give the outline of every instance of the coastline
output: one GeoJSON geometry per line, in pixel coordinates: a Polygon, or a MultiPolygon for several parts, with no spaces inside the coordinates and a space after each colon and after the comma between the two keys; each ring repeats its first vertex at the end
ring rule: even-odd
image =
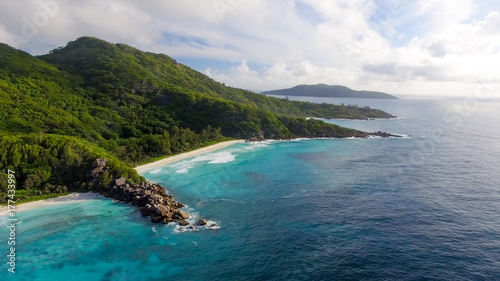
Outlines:
{"type": "MultiPolygon", "coordinates": [[[[25,203],[16,204],[15,212],[18,212],[30,210],[46,206],[50,206],[54,205],[74,203],[79,201],[83,201],[97,199],[104,199],[105,197],[97,193],[90,192],[84,193],[77,193],[75,192],[68,195],[46,199],[25,203]]],[[[0,206],[0,217],[8,217],[8,206],[0,206]]]]}
{"type": "MultiPolygon", "coordinates": [[[[16,204],[15,212],[20,212],[35,209],[40,207],[73,203],[80,201],[99,199],[107,199],[103,195],[91,192],[83,193],[77,193],[75,192],[68,195],[24,203],[16,204]]],[[[192,151],[169,157],[153,162],[133,168],[138,172],[140,172],[162,166],[193,157],[206,153],[212,152],[237,143],[244,143],[244,140],[233,140],[219,143],[192,151]]],[[[0,206],[0,217],[8,217],[8,206],[0,206]]]]}
{"type": "Polygon", "coordinates": [[[229,146],[238,143],[244,143],[246,140],[232,140],[228,141],[222,142],[195,150],[168,157],[154,162],[143,165],[138,166],[134,168],[138,173],[140,173],[150,169],[160,168],[161,167],[176,162],[187,159],[206,153],[212,152],[229,146]]]}

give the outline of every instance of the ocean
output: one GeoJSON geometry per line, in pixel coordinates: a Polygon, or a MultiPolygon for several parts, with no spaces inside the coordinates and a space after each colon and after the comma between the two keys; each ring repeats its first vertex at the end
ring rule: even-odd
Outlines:
{"type": "MultiPolygon", "coordinates": [[[[0,231],[0,253],[3,260],[0,280],[304,280],[500,280],[500,118],[498,101],[418,99],[386,100],[339,100],[307,98],[314,101],[366,105],[388,111],[400,118],[387,120],[325,120],[331,123],[367,131],[384,131],[403,136],[398,138],[292,140],[237,144],[224,149],[142,173],[148,180],[163,184],[171,194],[186,205],[193,223],[201,217],[209,220],[209,227],[199,227],[193,230],[171,225],[153,224],[129,206],[107,200],[97,200],[45,207],[18,213],[16,275],[8,273],[6,263],[8,230],[4,226],[0,231]]],[[[6,218],[1,218],[1,225],[6,226],[6,218]]]]}

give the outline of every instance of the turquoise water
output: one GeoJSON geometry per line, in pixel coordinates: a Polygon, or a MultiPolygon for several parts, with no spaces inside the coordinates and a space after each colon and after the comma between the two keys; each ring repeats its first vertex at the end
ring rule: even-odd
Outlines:
{"type": "MultiPolygon", "coordinates": [[[[209,228],[199,228],[195,231],[182,231],[176,226],[149,223],[129,206],[105,200],[97,200],[47,207],[19,213],[17,275],[8,275],[5,263],[0,274],[2,280],[500,280],[500,116],[496,113],[499,103],[481,103],[472,110],[452,111],[462,101],[445,101],[391,100],[369,103],[404,118],[389,120],[362,121],[328,120],[333,123],[369,131],[381,130],[404,135],[403,138],[380,139],[302,140],[283,142],[274,141],[236,145],[144,173],[146,179],[163,184],[178,200],[187,204],[192,223],[201,216],[209,220],[209,228]]],[[[6,240],[8,233],[3,227],[0,231],[0,251],[7,254],[6,240]]]]}

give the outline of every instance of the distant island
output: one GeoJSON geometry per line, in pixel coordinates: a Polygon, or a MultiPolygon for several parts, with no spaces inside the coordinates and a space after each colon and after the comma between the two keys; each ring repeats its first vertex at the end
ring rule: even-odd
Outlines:
{"type": "Polygon", "coordinates": [[[5,204],[15,196],[5,187],[12,184],[14,174],[16,181],[15,201],[19,203],[49,198],[74,192],[95,192],[139,207],[141,213],[155,222],[167,223],[174,221],[184,224],[188,214],[181,212],[182,205],[164,192],[163,187],[147,182],[133,167],[171,156],[231,140],[250,140],[306,138],[365,138],[371,136],[390,137],[383,132],[364,132],[323,122],[319,118],[361,119],[378,118],[393,118],[394,116],[381,110],[367,107],[347,106],[294,101],[265,96],[245,90],[225,86],[205,75],[179,63],[167,55],[145,52],[124,44],[115,44],[91,37],[81,37],[44,55],[34,56],[0,42],[0,103],[2,107],[0,118],[0,204],[5,204]]]}
{"type": "Polygon", "coordinates": [[[397,99],[397,97],[390,95],[386,93],[371,91],[359,91],[353,90],[347,87],[339,85],[333,85],[319,84],[317,85],[299,85],[291,88],[262,92],[262,94],[267,95],[274,95],[295,96],[318,97],[324,97],[347,98],[358,98],[381,99],[397,99]]]}

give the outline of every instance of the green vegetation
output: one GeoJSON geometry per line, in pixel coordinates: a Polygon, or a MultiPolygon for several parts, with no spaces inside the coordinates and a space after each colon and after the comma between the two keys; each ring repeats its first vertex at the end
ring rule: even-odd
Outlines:
{"type": "Polygon", "coordinates": [[[317,97],[323,97],[346,98],[359,98],[382,99],[397,99],[397,97],[384,93],[380,92],[370,91],[356,91],[344,86],[336,85],[331,85],[319,84],[317,85],[299,85],[291,88],[285,89],[276,90],[264,92],[261,94],[268,95],[298,96],[317,97]]]}
{"type": "Polygon", "coordinates": [[[70,190],[95,190],[99,187],[87,182],[87,173],[96,158],[107,158],[112,168],[100,181],[105,182],[110,181],[115,178],[123,176],[135,181],[143,180],[132,168],[126,165],[115,156],[94,144],[76,137],[45,134],[31,134],[9,135],[0,136],[0,164],[2,168],[0,175],[0,192],[5,194],[7,190],[7,170],[14,171],[18,188],[16,194],[17,199],[28,198],[32,196],[52,197],[53,194],[66,194],[70,190]]]}
{"type": "Polygon", "coordinates": [[[98,188],[86,182],[86,172],[96,158],[107,158],[113,170],[100,181],[103,185],[122,175],[133,181],[144,180],[130,167],[156,158],[180,153],[230,138],[252,138],[337,137],[364,136],[365,133],[328,124],[315,120],[306,120],[304,116],[331,118],[360,118],[393,117],[383,111],[363,108],[297,102],[267,97],[244,90],[227,87],[198,72],[178,63],[167,56],[143,52],[122,44],[112,44],[95,38],[83,37],[44,56],[35,57],[0,43],[0,172],[0,201],[6,196],[6,168],[16,171],[18,195],[30,201],[37,196],[51,196],[74,190],[85,190],[98,188]]]}

